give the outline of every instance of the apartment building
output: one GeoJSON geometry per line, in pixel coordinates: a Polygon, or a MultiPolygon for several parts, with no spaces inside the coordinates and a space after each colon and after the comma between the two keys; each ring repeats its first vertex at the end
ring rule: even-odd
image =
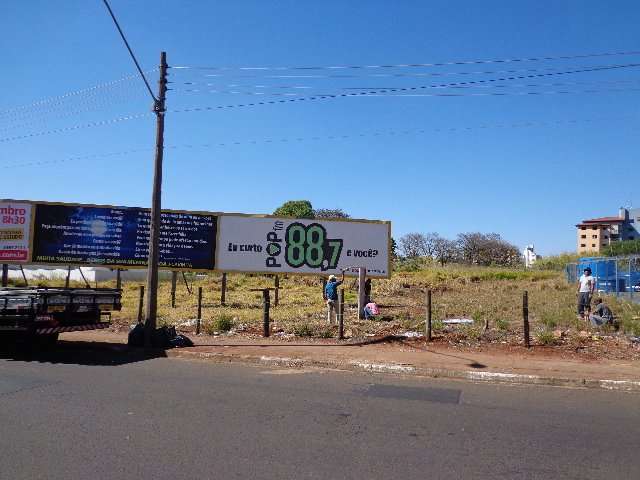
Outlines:
{"type": "Polygon", "coordinates": [[[624,208],[620,208],[618,216],[603,217],[584,220],[580,223],[576,225],[577,231],[577,251],[579,254],[588,253],[599,253],[601,249],[616,241],[631,240],[640,238],[640,208],[630,209],[624,208]]]}

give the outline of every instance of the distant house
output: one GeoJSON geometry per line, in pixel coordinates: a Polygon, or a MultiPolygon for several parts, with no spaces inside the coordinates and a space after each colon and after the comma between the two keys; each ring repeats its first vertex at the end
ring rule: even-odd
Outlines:
{"type": "Polygon", "coordinates": [[[617,241],[640,239],[640,208],[630,209],[624,208],[620,208],[618,216],[603,217],[584,220],[580,223],[576,225],[577,231],[577,253],[581,254],[586,253],[599,253],[601,249],[617,241]]]}

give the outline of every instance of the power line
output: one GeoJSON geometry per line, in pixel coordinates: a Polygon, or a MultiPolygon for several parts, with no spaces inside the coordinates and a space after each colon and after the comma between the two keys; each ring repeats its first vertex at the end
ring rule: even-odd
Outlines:
{"type": "Polygon", "coordinates": [[[66,127],[56,129],[52,129],[45,131],[35,132],[28,134],[10,137],[0,138],[0,143],[4,143],[17,140],[54,134],[67,132],[81,129],[107,125],[121,122],[141,118],[153,114],[150,112],[128,115],[106,120],[92,122],[66,127]]]}
{"type": "MultiPolygon", "coordinates": [[[[309,141],[343,140],[350,139],[386,136],[396,136],[435,133],[452,133],[496,128],[503,129],[509,129],[532,128],[550,126],[575,125],[587,123],[621,121],[637,117],[633,115],[624,115],[619,117],[607,118],[573,119],[567,119],[544,121],[533,121],[492,123],[473,126],[447,127],[441,127],[429,129],[418,129],[390,130],[305,137],[291,137],[271,138],[255,140],[194,144],[169,145],[164,148],[173,150],[203,148],[219,148],[248,145],[264,144],[268,145],[309,141]]],[[[153,147],[145,147],[101,154],[91,154],[71,157],[60,159],[0,165],[0,168],[13,168],[29,166],[37,166],[72,161],[111,157],[151,151],[153,147]]]]}
{"type": "MultiPolygon", "coordinates": [[[[554,67],[518,69],[502,70],[493,70],[442,72],[381,73],[369,74],[299,74],[277,75],[257,75],[253,74],[241,75],[211,74],[201,74],[201,76],[208,78],[256,78],[274,80],[280,79],[289,80],[293,80],[297,79],[304,80],[337,79],[376,78],[401,78],[424,77],[437,77],[455,75],[466,75],[499,74],[527,72],[552,71],[567,69],[566,65],[554,67]]],[[[582,69],[604,67],[616,67],[620,64],[606,64],[604,65],[579,65],[572,68],[582,69]]],[[[172,83],[180,83],[178,82],[169,82],[172,83]]]]}
{"type": "Polygon", "coordinates": [[[150,95],[156,104],[158,103],[158,99],[155,96],[135,56],[115,16],[107,0],[103,0],[104,3],[128,51],[138,71],[148,90],[150,95]]]}
{"type": "Polygon", "coordinates": [[[296,70],[333,70],[356,69],[376,69],[399,68],[416,68],[461,65],[488,64],[503,63],[530,62],[565,60],[572,60],[576,59],[619,56],[627,56],[640,55],[640,51],[631,51],[594,53],[571,55],[564,55],[533,57],[498,59],[489,59],[427,63],[388,64],[366,65],[345,65],[323,66],[282,66],[278,67],[268,66],[243,66],[239,67],[219,66],[174,66],[168,67],[177,70],[193,69],[196,70],[209,70],[220,71],[239,70],[244,71],[248,70],[271,71],[296,70]]]}
{"type": "Polygon", "coordinates": [[[117,84],[128,81],[137,77],[137,75],[129,75],[118,79],[73,91],[68,92],[64,94],[46,98],[25,105],[14,107],[0,111],[0,116],[13,114],[20,111],[37,108],[40,109],[43,105],[47,105],[53,102],[57,104],[64,102],[78,96],[84,96],[97,94],[97,90],[106,88],[110,88],[117,84]]]}
{"type": "MultiPolygon", "coordinates": [[[[599,67],[587,69],[576,70],[535,74],[489,79],[483,79],[441,84],[435,84],[423,86],[401,87],[390,88],[350,93],[328,94],[316,95],[283,100],[272,100],[231,105],[208,106],[200,107],[194,107],[172,110],[172,112],[179,113],[201,111],[211,111],[220,109],[237,108],[270,105],[294,102],[367,96],[403,92],[414,92],[429,89],[487,84],[496,82],[518,80],[581,73],[624,68],[636,67],[640,66],[640,64],[628,64],[615,67],[599,67]]],[[[458,95],[452,94],[433,94],[433,96],[462,96],[463,94],[458,95]]]]}
{"type": "MultiPolygon", "coordinates": [[[[460,89],[483,88],[531,88],[548,87],[571,86],[600,85],[610,85],[636,83],[640,82],[640,79],[636,80],[614,80],[586,82],[563,82],[524,84],[511,84],[503,85],[497,84],[448,87],[441,87],[445,89],[460,89]]],[[[179,92],[213,94],[236,94],[251,95],[274,96],[295,96],[306,95],[305,93],[285,92],[281,92],[271,93],[263,91],[248,91],[226,90],[185,89],[172,89],[172,91],[179,92]]],[[[344,87],[340,90],[355,90],[390,89],[395,87],[344,87]]]]}
{"type": "Polygon", "coordinates": [[[4,119],[0,119],[0,124],[3,124],[0,132],[24,127],[35,124],[50,121],[53,119],[64,118],[81,114],[87,112],[95,111],[110,107],[117,103],[121,103],[132,99],[141,94],[140,89],[135,89],[135,91],[131,90],[122,92],[111,92],[97,96],[93,96],[80,99],[71,109],[72,105],[52,105],[48,108],[44,108],[40,110],[26,111],[16,116],[4,119]],[[17,124],[14,122],[24,122],[17,124]]]}

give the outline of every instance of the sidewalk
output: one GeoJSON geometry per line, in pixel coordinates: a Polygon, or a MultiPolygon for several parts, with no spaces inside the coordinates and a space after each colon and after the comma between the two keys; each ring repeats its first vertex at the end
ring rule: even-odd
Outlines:
{"type": "MultiPolygon", "coordinates": [[[[358,343],[354,341],[340,342],[333,340],[312,341],[297,338],[287,342],[276,338],[214,337],[189,335],[196,345],[190,348],[167,350],[168,357],[200,359],[222,362],[240,362],[291,367],[317,367],[464,379],[476,381],[615,389],[640,392],[640,361],[606,360],[592,361],[549,357],[535,347],[529,350],[521,349],[509,352],[482,352],[460,351],[441,344],[426,345],[423,341],[408,341],[401,339],[381,339],[358,343]]],[[[89,331],[61,335],[61,340],[126,344],[128,334],[105,331],[89,331]]]]}

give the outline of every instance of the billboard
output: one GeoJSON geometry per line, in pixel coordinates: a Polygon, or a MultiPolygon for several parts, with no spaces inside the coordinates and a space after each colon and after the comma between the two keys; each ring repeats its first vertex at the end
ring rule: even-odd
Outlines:
{"type": "Polygon", "coordinates": [[[279,218],[275,217],[225,214],[219,218],[218,242],[216,268],[223,271],[274,273],[295,273],[323,275],[338,274],[344,269],[350,274],[357,274],[357,267],[366,267],[368,276],[385,278],[390,276],[390,223],[374,221],[305,219],[279,218]]]}
{"type": "MultiPolygon", "coordinates": [[[[39,264],[63,264],[108,266],[130,268],[145,267],[147,263],[150,228],[150,210],[141,208],[60,204],[36,203],[35,208],[33,232],[32,262],[39,264]]],[[[177,270],[214,270],[217,221],[217,215],[190,212],[162,211],[159,247],[159,263],[161,267],[177,270]]]]}
{"type": "Polygon", "coordinates": [[[0,201],[0,263],[27,263],[30,259],[30,233],[32,208],[31,203],[6,201],[0,201]]]}

